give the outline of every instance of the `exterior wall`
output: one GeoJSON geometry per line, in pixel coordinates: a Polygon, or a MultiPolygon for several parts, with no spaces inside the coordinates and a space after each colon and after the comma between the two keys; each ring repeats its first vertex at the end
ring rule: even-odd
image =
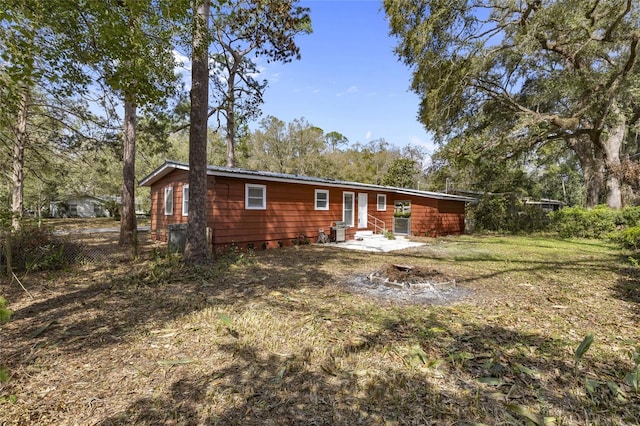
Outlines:
{"type": "MultiPolygon", "coordinates": [[[[358,228],[358,194],[367,192],[368,196],[367,210],[370,215],[384,222],[386,230],[392,230],[394,217],[394,201],[403,200],[411,201],[411,235],[432,236],[463,233],[464,229],[464,202],[446,201],[372,190],[352,189],[309,184],[265,181],[257,179],[209,176],[207,212],[213,247],[218,250],[235,245],[243,249],[251,246],[257,249],[291,245],[294,239],[303,235],[313,243],[317,241],[320,227],[328,234],[335,221],[343,221],[343,192],[352,192],[354,196],[354,226],[347,230],[347,239],[352,239],[356,231],[366,228],[358,228]],[[266,208],[259,210],[245,209],[245,184],[266,185],[266,208]],[[329,191],[329,210],[315,210],[315,193],[317,189],[329,191]],[[386,211],[377,211],[377,194],[386,194],[386,211]]],[[[167,228],[169,224],[186,223],[188,218],[182,215],[182,190],[188,181],[188,171],[176,170],[153,184],[151,188],[151,237],[158,240],[167,241],[167,228]],[[170,217],[164,214],[164,188],[168,186],[173,186],[173,213],[170,217]]],[[[370,223],[366,229],[374,230],[374,226],[370,223]]]]}
{"type": "MultiPolygon", "coordinates": [[[[465,203],[460,201],[440,200],[422,197],[405,195],[393,193],[386,193],[387,197],[387,211],[376,211],[377,194],[386,194],[383,192],[378,192],[374,194],[374,202],[369,204],[369,213],[385,222],[386,229],[393,231],[394,215],[394,201],[411,201],[411,211],[410,234],[414,236],[422,236],[433,237],[456,234],[462,234],[464,230],[465,203]]],[[[373,230],[372,225],[368,228],[373,230]]]]}
{"type": "MultiPolygon", "coordinates": [[[[152,185],[150,193],[151,197],[150,228],[151,238],[162,241],[167,241],[168,224],[187,223],[189,217],[182,214],[183,191],[184,186],[188,184],[188,171],[175,171],[152,185]],[[173,215],[165,215],[165,188],[169,186],[173,187],[173,215]]],[[[213,186],[214,178],[209,176],[208,179],[207,216],[213,215],[213,186]]]]}
{"type": "Polygon", "coordinates": [[[450,201],[446,200],[439,200],[439,224],[440,228],[438,231],[438,235],[457,235],[465,233],[465,204],[461,202],[450,201]]]}
{"type": "MultiPolygon", "coordinates": [[[[214,246],[221,247],[237,244],[242,248],[251,243],[256,248],[261,248],[265,242],[267,247],[277,247],[281,245],[291,245],[293,239],[304,235],[312,242],[316,242],[320,227],[329,235],[329,228],[337,221],[342,221],[342,189],[319,186],[218,177],[215,183],[213,216],[208,223],[213,231],[214,246]],[[245,185],[247,184],[266,185],[266,210],[245,210],[245,185]],[[329,210],[315,210],[315,189],[324,189],[329,191],[329,210]]],[[[352,228],[347,233],[352,237],[356,230],[352,228]]]]}
{"type": "MultiPolygon", "coordinates": [[[[398,194],[379,191],[375,191],[373,192],[369,192],[368,214],[379,220],[376,222],[380,227],[382,221],[385,229],[391,232],[393,229],[394,202],[399,196],[398,194]],[[377,201],[378,195],[386,195],[386,210],[382,211],[377,211],[377,201]]],[[[374,228],[373,219],[369,216],[370,223],[367,230],[376,231],[380,230],[374,228]]]]}
{"type": "Polygon", "coordinates": [[[400,195],[396,195],[396,200],[407,200],[411,201],[411,214],[410,235],[419,236],[426,236],[431,237],[439,235],[439,223],[438,200],[419,197],[403,197],[400,195]]]}

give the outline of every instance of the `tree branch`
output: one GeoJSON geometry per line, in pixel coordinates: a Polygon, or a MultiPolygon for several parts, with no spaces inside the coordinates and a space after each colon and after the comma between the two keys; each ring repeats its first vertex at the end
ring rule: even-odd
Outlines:
{"type": "Polygon", "coordinates": [[[609,27],[605,33],[603,40],[611,41],[613,32],[617,26],[621,23],[624,18],[631,10],[632,4],[632,0],[627,0],[626,8],[622,13],[618,15],[614,21],[609,27]]]}

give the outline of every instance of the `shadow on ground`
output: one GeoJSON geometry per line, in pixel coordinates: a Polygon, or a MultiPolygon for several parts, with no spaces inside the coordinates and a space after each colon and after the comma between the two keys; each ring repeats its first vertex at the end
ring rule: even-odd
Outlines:
{"type": "MultiPolygon", "coordinates": [[[[391,305],[378,312],[378,301],[349,305],[339,270],[358,271],[399,259],[425,262],[425,252],[416,251],[391,255],[338,251],[319,247],[273,249],[250,258],[220,259],[214,267],[189,269],[170,257],[159,257],[143,263],[126,263],[79,269],[74,277],[69,272],[44,276],[37,301],[32,303],[13,286],[8,297],[19,301],[13,320],[2,334],[13,345],[2,348],[4,362],[10,370],[37,363],[38,351],[49,350],[76,356],[117,345],[128,338],[144,336],[174,320],[221,307],[262,305],[304,320],[325,333],[323,340],[304,343],[284,354],[266,350],[263,342],[243,338],[251,330],[228,327],[229,335],[216,342],[216,357],[180,366],[168,366],[164,391],[127,400],[122,410],[111,410],[92,423],[104,426],[132,424],[237,425],[302,424],[306,425],[361,424],[454,424],[469,420],[497,424],[526,424],[521,409],[527,407],[531,415],[561,417],[561,424],[585,424],[589,412],[600,412],[615,424],[631,423],[640,417],[637,395],[628,404],[612,405],[605,395],[588,398],[574,389],[583,389],[585,371],[598,377],[612,377],[616,359],[600,364],[585,362],[584,369],[576,372],[565,340],[541,330],[524,331],[516,326],[509,327],[459,313],[454,309],[391,305]],[[298,295],[306,290],[317,297],[328,297],[330,302],[320,306],[298,295]]],[[[513,272],[542,273],[551,269],[568,272],[587,267],[597,272],[611,270],[607,261],[588,260],[572,263],[531,261],[507,262],[498,269],[467,271],[466,283],[495,281],[513,272]]],[[[625,288],[637,289],[637,275],[621,275],[620,296],[638,304],[637,294],[625,288]]],[[[455,259],[462,264],[479,259],[471,257],[455,259]]]]}

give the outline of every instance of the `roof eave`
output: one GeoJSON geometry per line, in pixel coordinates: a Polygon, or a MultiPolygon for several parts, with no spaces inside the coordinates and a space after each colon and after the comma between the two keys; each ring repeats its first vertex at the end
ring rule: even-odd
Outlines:
{"type": "MultiPolygon", "coordinates": [[[[468,202],[473,201],[473,198],[456,195],[439,193],[402,188],[329,179],[268,172],[263,172],[250,170],[213,166],[207,166],[207,175],[275,181],[294,182],[292,183],[322,185],[355,189],[359,188],[383,192],[392,192],[400,194],[417,196],[444,200],[468,202]]],[[[174,170],[189,170],[189,164],[166,160],[164,164],[149,175],[140,181],[139,186],[150,186],[154,183],[174,170]]]]}

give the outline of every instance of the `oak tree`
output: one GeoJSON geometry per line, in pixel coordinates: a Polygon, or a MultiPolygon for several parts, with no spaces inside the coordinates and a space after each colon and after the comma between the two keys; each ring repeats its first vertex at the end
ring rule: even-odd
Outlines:
{"type": "Polygon", "coordinates": [[[443,143],[460,136],[480,135],[487,144],[512,143],[516,149],[526,150],[558,139],[579,158],[587,190],[587,205],[592,206],[598,203],[603,192],[610,207],[618,208],[622,205],[620,185],[620,151],[630,127],[637,124],[640,86],[638,59],[640,4],[633,0],[565,0],[516,2],[497,0],[384,0],[384,7],[390,20],[391,33],[400,39],[395,53],[413,70],[412,89],[422,97],[419,113],[420,120],[443,143]]]}

